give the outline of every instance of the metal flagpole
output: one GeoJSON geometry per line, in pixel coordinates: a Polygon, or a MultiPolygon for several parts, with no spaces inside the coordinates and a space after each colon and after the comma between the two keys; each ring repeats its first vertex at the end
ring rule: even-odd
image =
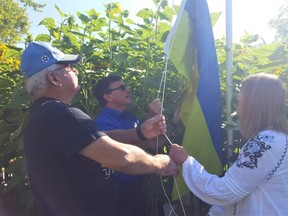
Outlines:
{"type": "MultiPolygon", "coordinates": [[[[226,0],[226,117],[228,125],[232,125],[232,117],[230,116],[231,112],[231,105],[233,94],[233,85],[232,72],[233,60],[232,39],[232,0],[226,0]]],[[[231,164],[230,159],[232,155],[233,137],[233,130],[231,129],[227,129],[227,137],[228,151],[227,151],[229,162],[229,167],[231,164]]]]}

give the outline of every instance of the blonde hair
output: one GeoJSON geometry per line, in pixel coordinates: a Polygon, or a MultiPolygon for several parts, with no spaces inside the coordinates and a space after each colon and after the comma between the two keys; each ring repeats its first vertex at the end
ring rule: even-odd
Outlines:
{"type": "Polygon", "coordinates": [[[29,96],[32,97],[32,98],[42,94],[43,93],[47,90],[49,86],[49,82],[47,78],[48,73],[49,73],[55,70],[59,67],[57,64],[53,64],[46,68],[33,75],[26,80],[26,89],[29,96]]]}
{"type": "Polygon", "coordinates": [[[242,135],[246,138],[250,138],[260,132],[266,129],[272,129],[283,132],[288,133],[288,126],[286,118],[285,100],[286,98],[286,89],[284,83],[275,75],[259,73],[259,74],[250,75],[242,81],[241,91],[242,99],[242,108],[240,118],[240,128],[242,135]]]}

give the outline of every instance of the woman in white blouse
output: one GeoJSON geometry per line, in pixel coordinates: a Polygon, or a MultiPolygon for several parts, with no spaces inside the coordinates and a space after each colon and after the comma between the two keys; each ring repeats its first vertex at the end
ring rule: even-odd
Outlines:
{"type": "Polygon", "coordinates": [[[243,80],[240,94],[237,98],[238,102],[237,114],[239,115],[241,134],[248,139],[247,143],[243,146],[235,163],[231,166],[223,177],[220,177],[207,173],[204,167],[195,159],[191,156],[188,156],[184,148],[177,145],[172,145],[170,155],[178,164],[183,165],[182,175],[185,181],[190,190],[197,196],[204,201],[212,205],[221,206],[223,215],[259,215],[263,216],[282,215],[288,215],[288,131],[288,124],[286,118],[286,112],[285,105],[286,95],[285,86],[281,80],[275,75],[261,74],[257,74],[249,76],[243,80]]]}

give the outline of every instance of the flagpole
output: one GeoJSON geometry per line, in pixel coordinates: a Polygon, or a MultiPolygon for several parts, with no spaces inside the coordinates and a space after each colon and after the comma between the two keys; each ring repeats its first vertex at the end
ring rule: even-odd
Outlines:
{"type": "MultiPolygon", "coordinates": [[[[232,113],[231,108],[231,103],[233,95],[233,82],[232,73],[233,59],[232,38],[232,0],[226,0],[226,74],[226,117],[228,125],[232,125],[232,117],[229,115],[232,113]]],[[[228,149],[227,154],[229,162],[228,165],[230,166],[231,164],[230,159],[232,154],[233,138],[233,130],[231,129],[227,129],[227,139],[228,149]]]]}

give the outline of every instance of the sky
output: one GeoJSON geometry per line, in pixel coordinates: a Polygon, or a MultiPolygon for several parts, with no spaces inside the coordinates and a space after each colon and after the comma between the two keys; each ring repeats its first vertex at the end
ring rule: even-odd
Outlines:
{"type": "MultiPolygon", "coordinates": [[[[268,27],[268,22],[277,16],[279,8],[283,4],[285,0],[232,0],[232,37],[234,42],[239,42],[239,39],[244,36],[245,31],[251,34],[258,34],[268,43],[272,42],[275,35],[275,31],[268,27]]],[[[85,13],[84,12],[93,8],[104,16],[104,11],[105,9],[103,5],[112,2],[119,2],[122,8],[123,9],[127,9],[133,17],[140,10],[144,8],[155,8],[154,4],[152,0],[96,0],[34,0],[38,3],[46,3],[47,5],[40,14],[32,10],[28,10],[28,14],[32,25],[30,30],[33,35],[35,35],[46,32],[44,28],[38,25],[41,20],[47,17],[51,17],[59,22],[61,19],[54,5],[56,5],[65,13],[69,13],[75,15],[77,11],[85,13]]],[[[215,38],[220,38],[226,35],[226,0],[207,0],[210,12],[222,12],[220,17],[213,29],[215,38]]],[[[169,0],[169,5],[180,5],[181,0],[169,0]]]]}

